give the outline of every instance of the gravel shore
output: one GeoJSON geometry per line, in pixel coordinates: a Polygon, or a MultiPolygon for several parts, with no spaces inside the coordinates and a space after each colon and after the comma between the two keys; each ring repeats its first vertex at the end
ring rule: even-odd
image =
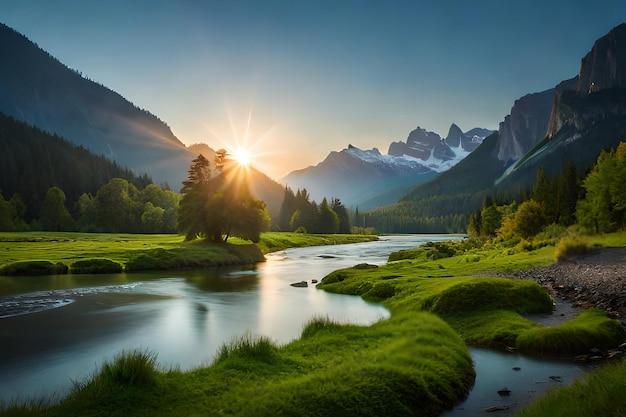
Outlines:
{"type": "Polygon", "coordinates": [[[560,298],[577,306],[586,308],[595,306],[621,322],[626,328],[626,247],[595,249],[584,255],[562,260],[547,267],[539,268],[514,273],[515,278],[534,280],[549,290],[556,298],[560,298]]]}

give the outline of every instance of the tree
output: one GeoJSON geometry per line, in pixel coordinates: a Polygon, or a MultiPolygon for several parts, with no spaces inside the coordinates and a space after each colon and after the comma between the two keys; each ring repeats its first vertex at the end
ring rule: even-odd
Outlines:
{"type": "Polygon", "coordinates": [[[52,231],[66,231],[71,227],[72,219],[66,207],[65,208],[66,198],[65,193],[59,187],[50,187],[47,192],[42,205],[39,218],[43,230],[52,231]]]}
{"type": "Polygon", "coordinates": [[[208,165],[200,157],[194,160],[189,171],[189,179],[183,182],[183,189],[185,193],[180,203],[178,214],[178,228],[185,233],[187,241],[200,236],[212,241],[227,241],[231,235],[258,242],[261,232],[269,229],[269,216],[264,201],[252,199],[249,191],[245,172],[236,169],[225,159],[227,155],[223,151],[217,165],[219,169],[217,175],[207,179],[208,165]],[[205,173],[199,176],[198,172],[205,173]]]}
{"type": "Polygon", "coordinates": [[[283,231],[287,231],[292,230],[290,227],[290,223],[293,215],[296,210],[296,198],[291,188],[285,186],[284,194],[280,209],[278,222],[279,230],[283,231]]]}
{"type": "Polygon", "coordinates": [[[99,228],[106,232],[115,233],[125,232],[127,233],[138,232],[142,230],[140,217],[143,209],[143,205],[133,199],[139,194],[137,188],[124,179],[118,178],[114,178],[99,189],[93,201],[93,208],[95,225],[99,228]]]}
{"type": "Polygon", "coordinates": [[[337,232],[347,234],[351,233],[351,229],[350,218],[348,212],[346,208],[342,203],[339,198],[331,198],[331,208],[334,210],[338,217],[339,223],[337,232]]]}
{"type": "Polygon", "coordinates": [[[514,231],[523,238],[532,240],[536,234],[540,232],[545,225],[545,219],[544,219],[542,206],[537,202],[531,199],[523,202],[519,207],[515,215],[514,224],[514,231]]]}
{"type": "Polygon", "coordinates": [[[182,182],[183,186],[181,193],[185,194],[192,190],[195,187],[200,186],[209,182],[211,178],[210,162],[200,153],[197,158],[193,159],[188,172],[188,179],[182,182]]]}
{"type": "Polygon", "coordinates": [[[626,223],[626,157],[626,144],[621,143],[616,150],[602,151],[597,160],[595,165],[583,182],[583,187],[585,191],[585,197],[577,203],[576,218],[583,228],[598,233],[610,232],[624,227],[626,223]]]}
{"type": "Polygon", "coordinates": [[[318,219],[317,217],[318,230],[316,230],[320,233],[337,233],[339,226],[339,218],[336,213],[329,205],[326,198],[324,198],[318,208],[318,219]]]}

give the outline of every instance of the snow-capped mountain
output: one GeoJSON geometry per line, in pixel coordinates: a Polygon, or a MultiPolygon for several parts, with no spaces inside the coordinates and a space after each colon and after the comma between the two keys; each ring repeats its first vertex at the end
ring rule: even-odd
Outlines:
{"type": "Polygon", "coordinates": [[[410,133],[406,142],[394,142],[390,145],[388,154],[384,155],[376,148],[366,150],[350,145],[345,150],[331,152],[325,160],[314,166],[292,172],[279,181],[295,190],[305,188],[314,200],[319,202],[324,198],[337,197],[347,206],[369,209],[394,203],[413,185],[430,179],[453,166],[468,155],[492,131],[477,128],[464,134],[456,125],[452,125],[451,132],[454,137],[448,135],[455,146],[448,146],[447,139],[442,139],[438,134],[419,128],[410,133]]]}

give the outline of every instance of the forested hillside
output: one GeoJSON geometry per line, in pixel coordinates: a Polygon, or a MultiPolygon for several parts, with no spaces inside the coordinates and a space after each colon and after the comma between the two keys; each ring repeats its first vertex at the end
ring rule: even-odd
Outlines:
{"type": "Polygon", "coordinates": [[[25,206],[23,220],[29,222],[38,217],[47,191],[52,187],[58,187],[64,191],[71,212],[80,195],[84,193],[95,195],[99,188],[106,184],[113,178],[123,178],[142,190],[152,181],[144,174],[139,176],[101,156],[95,155],[81,146],[76,146],[55,135],[50,134],[0,113],[0,190],[5,199],[9,199],[15,194],[19,194],[25,206]]]}

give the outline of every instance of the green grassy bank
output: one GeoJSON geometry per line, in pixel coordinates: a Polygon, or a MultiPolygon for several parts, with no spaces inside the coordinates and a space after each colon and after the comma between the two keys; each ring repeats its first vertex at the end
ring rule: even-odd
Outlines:
{"type": "Polygon", "coordinates": [[[624,336],[621,325],[596,309],[562,325],[545,328],[521,316],[536,313],[550,313],[553,308],[553,301],[545,289],[535,282],[498,277],[516,270],[548,265],[554,262],[555,246],[546,246],[530,251],[516,251],[496,246],[479,246],[470,241],[428,243],[421,247],[392,254],[385,266],[361,265],[336,271],[324,278],[318,287],[331,292],[361,296],[368,300],[381,302],[394,313],[411,311],[416,312],[427,311],[437,314],[456,330],[468,344],[500,349],[513,348],[525,353],[546,355],[565,356],[588,352],[591,347],[606,348],[618,346],[624,336]]]}
{"type": "Polygon", "coordinates": [[[259,262],[263,260],[263,254],[292,247],[364,242],[376,239],[376,236],[362,235],[321,235],[265,232],[257,246],[249,242],[233,239],[227,244],[211,243],[200,240],[185,242],[182,236],[169,234],[163,235],[135,234],[102,234],[59,232],[30,232],[22,233],[0,232],[0,275],[38,275],[64,273],[114,273],[122,270],[131,271],[158,269],[199,268],[259,262]]]}

